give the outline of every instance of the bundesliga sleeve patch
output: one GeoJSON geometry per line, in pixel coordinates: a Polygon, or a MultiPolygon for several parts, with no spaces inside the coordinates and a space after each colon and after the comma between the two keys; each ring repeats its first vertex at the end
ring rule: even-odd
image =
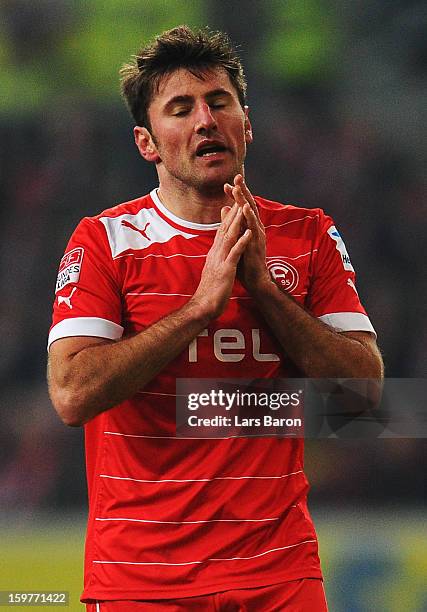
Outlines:
{"type": "Polygon", "coordinates": [[[62,289],[62,288],[71,283],[77,283],[79,279],[80,275],[82,262],[84,253],[84,249],[81,247],[77,247],[65,254],[61,260],[56,283],[56,293],[62,289]]]}
{"type": "Polygon", "coordinates": [[[341,236],[335,226],[331,226],[327,232],[331,238],[335,241],[337,251],[340,253],[344,269],[348,271],[354,272],[354,269],[351,263],[350,258],[347,251],[343,240],[341,236]]]}

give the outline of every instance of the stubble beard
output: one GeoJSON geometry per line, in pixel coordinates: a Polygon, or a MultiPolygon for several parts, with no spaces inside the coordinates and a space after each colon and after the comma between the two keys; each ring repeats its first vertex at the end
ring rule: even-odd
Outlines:
{"type": "Polygon", "coordinates": [[[202,176],[195,176],[191,177],[191,185],[202,195],[210,197],[222,197],[224,194],[224,183],[233,183],[234,178],[237,173],[241,172],[237,165],[235,169],[230,171],[228,174],[220,175],[216,177],[209,178],[202,176]]]}
{"type": "MultiPolygon", "coordinates": [[[[235,162],[235,167],[226,175],[222,177],[215,177],[210,180],[202,176],[197,177],[196,173],[191,172],[191,164],[189,164],[188,172],[181,172],[165,167],[168,173],[184,188],[192,188],[199,192],[203,196],[211,198],[224,197],[224,183],[233,184],[234,178],[239,173],[244,175],[244,163],[246,155],[246,145],[244,151],[235,162]]],[[[162,148],[158,140],[150,127],[152,139],[158,150],[160,158],[162,159],[162,148]]],[[[161,161],[160,163],[165,163],[161,161]]]]}
{"type": "Polygon", "coordinates": [[[182,172],[168,168],[168,173],[173,176],[177,183],[182,185],[185,188],[193,189],[205,197],[214,198],[222,198],[224,195],[224,184],[227,183],[233,184],[234,178],[238,173],[243,173],[243,161],[239,162],[237,160],[233,168],[224,174],[220,171],[215,175],[210,178],[203,172],[192,172],[190,166],[186,172],[182,172]]]}

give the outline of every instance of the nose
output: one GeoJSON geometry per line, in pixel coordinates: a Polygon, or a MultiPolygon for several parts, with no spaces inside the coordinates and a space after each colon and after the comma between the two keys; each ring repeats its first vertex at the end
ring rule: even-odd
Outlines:
{"type": "Polygon", "coordinates": [[[216,121],[213,115],[209,106],[206,102],[203,102],[197,107],[196,112],[195,131],[199,134],[216,128],[216,121]]]}

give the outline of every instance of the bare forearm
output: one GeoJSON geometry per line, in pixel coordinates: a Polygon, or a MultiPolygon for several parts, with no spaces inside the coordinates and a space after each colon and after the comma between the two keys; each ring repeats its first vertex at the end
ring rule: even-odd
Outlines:
{"type": "Polygon", "coordinates": [[[217,232],[212,246],[207,255],[199,284],[193,296],[187,304],[136,335],[115,343],[93,338],[62,338],[52,345],[48,373],[51,398],[58,413],[65,423],[77,426],[86,422],[98,414],[131,397],[148,383],[171,361],[184,350],[195,337],[207,326],[210,321],[219,317],[227,305],[233,286],[238,261],[251,236],[249,229],[240,237],[241,211],[237,205],[232,208],[223,209],[221,225],[217,232]]]}
{"type": "Polygon", "coordinates": [[[81,425],[100,413],[131,397],[155,377],[170,361],[176,357],[207,324],[209,319],[198,305],[191,300],[184,307],[174,312],[146,329],[135,335],[116,342],[98,343],[87,347],[70,356],[66,367],[56,368],[56,379],[50,381],[50,386],[52,399],[64,421],[71,425],[81,425]]]}
{"type": "Polygon", "coordinates": [[[335,331],[306,311],[288,295],[284,293],[272,281],[264,283],[262,287],[251,292],[259,309],[289,358],[309,378],[382,378],[382,361],[381,356],[375,344],[367,346],[362,342],[335,331]]]}
{"type": "Polygon", "coordinates": [[[254,299],[257,306],[290,360],[309,378],[382,378],[383,369],[381,356],[374,340],[367,332],[357,332],[337,333],[306,311],[286,293],[282,292],[272,280],[266,265],[266,239],[265,228],[261,220],[256,202],[246,185],[242,176],[236,175],[233,186],[226,183],[224,191],[242,207],[244,223],[251,231],[252,238],[243,255],[240,265],[239,278],[254,299]]]}

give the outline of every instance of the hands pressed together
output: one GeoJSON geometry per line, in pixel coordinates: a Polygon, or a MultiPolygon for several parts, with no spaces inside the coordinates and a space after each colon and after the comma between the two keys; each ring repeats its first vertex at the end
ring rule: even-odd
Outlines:
{"type": "Polygon", "coordinates": [[[265,284],[271,282],[270,276],[266,264],[266,251],[265,230],[260,218],[256,203],[241,174],[237,174],[232,185],[226,183],[223,190],[235,203],[231,206],[224,206],[221,211],[221,224],[215,237],[213,245],[208,253],[205,266],[202,272],[200,283],[193,297],[208,308],[212,317],[218,317],[224,310],[230,297],[236,275],[249,292],[260,291],[265,284]]]}
{"type": "Polygon", "coordinates": [[[227,195],[234,200],[241,209],[243,215],[242,224],[243,228],[249,229],[251,233],[251,238],[245,248],[238,265],[237,272],[238,278],[249,292],[259,289],[266,281],[270,283],[270,276],[266,264],[266,243],[265,230],[259,215],[258,208],[255,201],[242,176],[239,174],[235,177],[233,186],[228,184],[224,185],[224,190],[227,195]]]}

